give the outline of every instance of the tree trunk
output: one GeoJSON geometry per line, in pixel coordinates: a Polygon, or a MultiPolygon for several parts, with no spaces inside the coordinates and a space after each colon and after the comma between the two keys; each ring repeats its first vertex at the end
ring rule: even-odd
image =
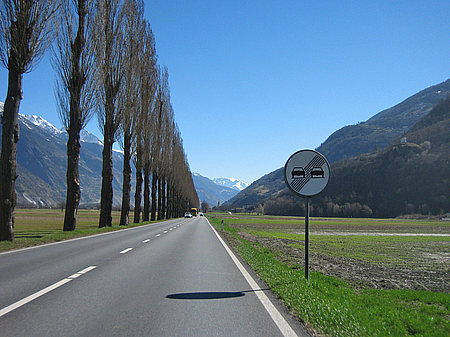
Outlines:
{"type": "Polygon", "coordinates": [[[157,200],[158,204],[157,219],[160,220],[162,219],[162,177],[160,177],[157,182],[158,194],[157,200]]]}
{"type": "Polygon", "coordinates": [[[166,219],[170,219],[172,218],[171,209],[171,191],[169,182],[167,183],[166,194],[166,219]]]}
{"type": "Polygon", "coordinates": [[[131,156],[130,152],[131,144],[131,136],[129,130],[126,130],[124,134],[124,156],[123,177],[122,200],[121,214],[120,225],[128,225],[128,220],[130,208],[130,201],[131,179],[131,175],[132,173],[130,163],[131,156]]]}
{"type": "Polygon", "coordinates": [[[143,221],[149,221],[150,209],[150,170],[149,165],[146,165],[144,169],[144,206],[143,217],[143,221]]]}
{"type": "Polygon", "coordinates": [[[151,202],[151,221],[155,221],[156,219],[157,196],[157,183],[158,179],[157,174],[155,169],[152,173],[152,186],[151,191],[152,189],[151,202]]]}
{"type": "Polygon", "coordinates": [[[79,176],[80,140],[80,133],[82,126],[82,113],[80,104],[82,88],[84,84],[83,76],[81,73],[80,64],[81,54],[85,44],[84,33],[84,25],[86,12],[85,7],[85,2],[80,0],[78,4],[79,21],[77,34],[73,44],[71,46],[72,55],[71,70],[71,76],[68,87],[70,95],[69,128],[68,132],[69,136],[67,143],[67,172],[66,177],[67,183],[66,206],[63,231],[73,231],[76,227],[76,213],[78,208],[81,195],[79,176]]]}
{"type": "Polygon", "coordinates": [[[112,150],[114,135],[114,130],[111,123],[106,122],[104,128],[104,136],[103,159],[102,178],[101,201],[101,210],[99,222],[99,228],[107,226],[112,226],[112,212],[113,190],[112,186],[113,174],[112,154],[112,150]]]}
{"type": "Polygon", "coordinates": [[[136,171],[136,183],[135,198],[134,219],[134,223],[140,223],[141,204],[142,194],[142,185],[143,181],[142,170],[140,163],[140,159],[138,156],[137,160],[136,171]]]}
{"type": "Polygon", "coordinates": [[[66,206],[63,231],[73,231],[76,227],[76,214],[80,199],[81,193],[80,189],[79,172],[80,142],[80,125],[74,126],[77,122],[71,122],[71,126],[69,126],[69,138],[67,144],[67,172],[66,176],[67,182],[66,206]]]}
{"type": "Polygon", "coordinates": [[[8,77],[8,88],[7,97],[4,106],[4,110],[2,120],[2,145],[0,162],[0,241],[14,241],[14,213],[16,201],[15,184],[17,177],[16,171],[17,163],[17,145],[19,138],[19,132],[18,115],[20,104],[22,97],[22,74],[13,70],[9,70],[8,77]]]}
{"type": "Polygon", "coordinates": [[[166,180],[164,176],[160,179],[162,185],[160,191],[161,189],[161,219],[165,219],[166,217],[166,180]]]}

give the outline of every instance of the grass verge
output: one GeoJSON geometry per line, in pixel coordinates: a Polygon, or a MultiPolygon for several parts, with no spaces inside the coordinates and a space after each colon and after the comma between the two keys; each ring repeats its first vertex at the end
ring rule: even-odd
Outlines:
{"type": "MultiPolygon", "coordinates": [[[[356,289],[347,283],[334,277],[312,272],[308,281],[304,277],[304,269],[300,266],[289,267],[276,259],[274,252],[258,244],[245,240],[237,234],[238,230],[225,224],[223,230],[233,235],[235,243],[234,247],[240,255],[270,287],[275,294],[284,302],[286,306],[319,333],[334,336],[450,336],[449,312],[450,294],[439,292],[401,290],[356,289]]],[[[222,228],[219,218],[209,218],[210,222],[218,229],[222,228]]]]}
{"type": "Polygon", "coordinates": [[[14,242],[4,241],[0,241],[0,252],[35,246],[55,242],[81,237],[104,233],[149,224],[150,222],[136,224],[132,223],[127,226],[119,226],[120,212],[113,212],[113,223],[112,227],[98,228],[99,211],[95,210],[78,210],[76,230],[65,232],[62,230],[64,221],[64,212],[53,209],[17,209],[15,213],[15,227],[14,231],[15,237],[14,242]]]}

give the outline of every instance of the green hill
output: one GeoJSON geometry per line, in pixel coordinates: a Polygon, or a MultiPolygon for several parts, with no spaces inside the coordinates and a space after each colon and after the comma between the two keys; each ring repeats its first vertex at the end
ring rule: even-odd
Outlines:
{"type": "MultiPolygon", "coordinates": [[[[429,112],[410,127],[409,131],[398,134],[388,145],[380,150],[348,158],[332,164],[332,172],[330,182],[324,193],[312,200],[314,215],[345,216],[373,216],[388,217],[414,213],[429,214],[442,214],[450,211],[450,131],[450,93],[448,98],[436,105],[429,112]]],[[[285,186],[282,167],[258,180],[229,201],[228,207],[244,207],[261,210],[268,214],[303,215],[304,201],[293,195],[285,186]]],[[[392,124],[402,124],[384,112],[372,117],[383,122],[391,120],[392,124]]],[[[410,101],[422,107],[426,105],[416,98],[421,97],[429,97],[430,88],[416,95],[410,101]]],[[[401,120],[405,114],[394,113],[401,120]]],[[[410,106],[409,111],[415,110],[410,106]]],[[[449,81],[443,83],[448,85],[449,81]]]]}
{"type": "Polygon", "coordinates": [[[436,104],[450,95],[450,79],[444,82],[421,91],[393,107],[380,112],[368,120],[364,122],[354,125],[346,126],[333,133],[326,141],[317,148],[328,160],[331,163],[347,158],[364,153],[368,153],[378,149],[383,148],[409,130],[416,122],[429,113],[436,104]]]}

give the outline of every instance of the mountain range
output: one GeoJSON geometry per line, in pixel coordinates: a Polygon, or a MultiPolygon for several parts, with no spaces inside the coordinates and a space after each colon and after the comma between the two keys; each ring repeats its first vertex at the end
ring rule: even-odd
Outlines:
{"type": "MultiPolygon", "coordinates": [[[[39,116],[19,114],[20,139],[18,143],[17,166],[18,179],[16,181],[17,205],[21,207],[56,207],[65,202],[67,157],[66,153],[67,133],[57,128],[39,116]]],[[[96,207],[99,203],[100,199],[103,143],[94,135],[83,130],[81,137],[82,142],[79,166],[81,195],[80,207],[96,207]]],[[[113,204],[116,207],[120,205],[121,197],[123,157],[121,153],[113,150],[113,187],[114,191],[113,204]]],[[[0,114],[3,114],[3,103],[0,103],[0,114]]]]}
{"type": "Polygon", "coordinates": [[[197,173],[192,174],[195,187],[199,198],[201,202],[206,202],[212,207],[222,203],[230,199],[242,190],[247,184],[234,178],[217,178],[212,180],[197,173]]]}
{"type": "MultiPolygon", "coordinates": [[[[450,211],[450,138],[450,111],[449,107],[450,79],[442,83],[426,89],[414,95],[392,108],[382,111],[361,125],[346,126],[332,134],[317,150],[325,154],[331,163],[331,178],[327,189],[318,197],[313,199],[313,207],[318,215],[351,216],[395,216],[412,213],[437,214],[450,211]]],[[[262,177],[230,200],[223,206],[229,208],[245,208],[271,214],[303,214],[304,203],[302,199],[294,196],[286,187],[284,180],[284,170],[281,168],[262,177]]]]}
{"type": "Polygon", "coordinates": [[[328,137],[329,138],[316,149],[325,156],[330,164],[345,158],[349,158],[364,153],[368,153],[383,148],[409,130],[414,124],[431,111],[436,104],[450,95],[450,79],[442,83],[432,86],[417,93],[391,108],[381,111],[366,121],[355,125],[346,126],[338,130],[328,137]]]}
{"type": "Polygon", "coordinates": [[[211,180],[218,185],[228,187],[237,191],[241,191],[248,187],[250,185],[249,184],[234,178],[215,178],[211,180]]]}
{"type": "MultiPolygon", "coordinates": [[[[19,114],[20,139],[18,144],[17,167],[18,178],[16,182],[17,203],[18,207],[56,207],[64,203],[66,187],[66,169],[67,165],[66,146],[68,136],[65,130],[60,130],[38,115],[27,115],[19,114]]],[[[97,207],[100,200],[103,142],[94,135],[82,129],[80,136],[81,140],[81,149],[79,166],[81,195],[80,207],[97,207]]],[[[234,178],[216,178],[217,183],[199,174],[193,174],[195,184],[201,201],[206,201],[212,206],[225,202],[248,185],[234,178]]],[[[114,207],[120,207],[121,200],[123,157],[121,151],[113,150],[113,157],[113,203],[114,207]]],[[[0,101],[0,116],[3,112],[3,103],[0,101]]],[[[133,170],[132,191],[134,191],[134,172],[133,170]]]]}

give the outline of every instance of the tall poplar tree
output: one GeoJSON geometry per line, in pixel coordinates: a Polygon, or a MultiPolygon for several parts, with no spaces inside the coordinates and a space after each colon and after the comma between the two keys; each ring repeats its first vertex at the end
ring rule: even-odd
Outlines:
{"type": "Polygon", "coordinates": [[[67,181],[66,204],[63,231],[73,231],[76,227],[76,214],[81,196],[79,173],[80,144],[80,133],[90,119],[96,102],[94,92],[95,85],[94,76],[94,57],[92,35],[93,11],[94,0],[70,0],[63,3],[57,42],[53,51],[54,67],[58,75],[56,86],[56,94],[59,105],[58,114],[68,134],[67,149],[67,172],[66,177],[67,181]]]}
{"type": "Polygon", "coordinates": [[[23,74],[32,70],[33,66],[37,64],[54,37],[53,33],[57,30],[55,22],[60,4],[59,0],[2,0],[0,4],[0,58],[3,64],[8,71],[8,86],[2,119],[2,144],[0,160],[0,240],[14,241],[14,212],[16,203],[15,182],[17,178],[17,146],[19,139],[19,131],[18,116],[20,103],[23,98],[22,85],[23,74]]]}
{"type": "Polygon", "coordinates": [[[96,51],[95,56],[99,83],[98,98],[101,102],[98,112],[99,125],[103,133],[104,138],[103,143],[102,183],[101,192],[100,210],[99,227],[112,226],[112,213],[113,191],[112,183],[113,177],[112,148],[117,136],[117,132],[121,122],[122,114],[119,97],[119,93],[122,88],[124,72],[124,60],[125,56],[124,49],[125,22],[124,17],[124,1],[118,0],[97,0],[95,21],[96,25],[95,33],[96,39],[96,51]]]}

